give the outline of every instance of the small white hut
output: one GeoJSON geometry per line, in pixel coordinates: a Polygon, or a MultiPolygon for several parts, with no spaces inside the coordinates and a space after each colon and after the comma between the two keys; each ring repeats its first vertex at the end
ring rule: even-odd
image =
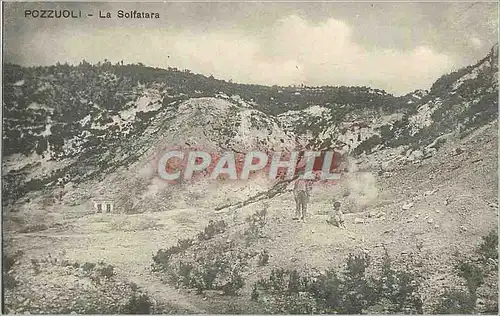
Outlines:
{"type": "Polygon", "coordinates": [[[111,199],[106,199],[101,198],[97,199],[94,199],[94,210],[96,214],[99,213],[113,213],[114,209],[114,201],[111,199]]]}

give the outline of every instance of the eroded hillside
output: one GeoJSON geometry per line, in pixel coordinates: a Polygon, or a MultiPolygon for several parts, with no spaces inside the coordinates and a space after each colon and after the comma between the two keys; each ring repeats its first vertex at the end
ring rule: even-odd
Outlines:
{"type": "Polygon", "coordinates": [[[367,87],[270,87],[234,84],[175,69],[153,69],[138,65],[88,64],[30,68],[7,65],[5,78],[3,160],[4,231],[8,282],[5,304],[9,312],[116,313],[130,312],[175,313],[256,313],[497,312],[497,269],[496,242],[490,242],[497,230],[498,104],[498,52],[495,46],[489,55],[474,65],[442,77],[427,91],[415,91],[399,98],[367,87]],[[201,148],[211,152],[260,150],[267,151],[293,150],[306,145],[318,150],[336,150],[345,154],[347,168],[337,184],[314,186],[306,224],[291,219],[295,207],[291,191],[293,184],[255,177],[247,181],[199,181],[171,185],[157,177],[157,160],[168,148],[201,148]],[[346,211],[346,231],[325,223],[334,200],[341,201],[346,211]],[[114,200],[118,213],[94,214],[93,200],[100,198],[114,200]]]}

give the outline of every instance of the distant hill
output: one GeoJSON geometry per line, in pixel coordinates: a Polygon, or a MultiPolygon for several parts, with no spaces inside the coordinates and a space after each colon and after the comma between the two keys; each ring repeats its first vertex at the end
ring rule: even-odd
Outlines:
{"type": "Polygon", "coordinates": [[[237,84],[173,68],[161,69],[137,65],[113,65],[108,62],[92,65],[84,61],[77,66],[57,65],[46,67],[24,67],[8,64],[4,66],[3,154],[4,205],[10,205],[30,192],[50,190],[57,184],[78,183],[105,178],[119,168],[127,168],[136,162],[150,159],[152,148],[159,146],[159,139],[170,139],[177,142],[193,139],[219,150],[244,150],[250,148],[294,148],[300,138],[316,149],[339,149],[354,157],[364,154],[398,148],[406,153],[409,149],[422,151],[422,156],[431,155],[434,151],[424,149],[440,136],[454,132],[464,134],[495,119],[498,113],[497,103],[498,91],[498,50],[495,46],[487,56],[476,64],[446,75],[437,80],[428,91],[415,91],[401,97],[396,97],[383,91],[366,87],[286,87],[237,84]]]}

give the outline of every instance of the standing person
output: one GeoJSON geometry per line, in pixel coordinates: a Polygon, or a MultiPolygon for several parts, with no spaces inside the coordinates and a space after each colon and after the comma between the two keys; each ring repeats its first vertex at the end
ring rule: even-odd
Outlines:
{"type": "Polygon", "coordinates": [[[312,189],[312,180],[301,179],[300,176],[304,174],[302,172],[299,177],[295,182],[293,192],[296,205],[296,209],[295,216],[292,218],[295,220],[301,220],[305,221],[305,218],[307,210],[307,205],[309,201],[311,189],[312,189]]]}

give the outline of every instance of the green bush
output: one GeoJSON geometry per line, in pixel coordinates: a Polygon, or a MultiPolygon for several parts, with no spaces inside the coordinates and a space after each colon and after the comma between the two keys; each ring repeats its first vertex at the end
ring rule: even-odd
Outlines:
{"type": "Polygon", "coordinates": [[[259,254],[258,259],[258,265],[260,266],[264,266],[268,264],[269,260],[269,255],[267,251],[265,250],[264,250],[259,254]]]}
{"type": "Polygon", "coordinates": [[[423,314],[423,303],[421,298],[418,294],[419,290],[418,285],[417,276],[406,271],[397,271],[393,269],[391,261],[386,251],[383,261],[381,276],[376,282],[376,289],[380,294],[382,300],[385,300],[385,311],[392,313],[402,312],[409,313],[414,313],[423,314]]]}
{"type": "Polygon", "coordinates": [[[303,313],[354,314],[367,313],[378,308],[380,312],[391,313],[423,313],[421,300],[418,294],[418,281],[416,276],[406,271],[399,271],[392,268],[391,262],[386,255],[381,271],[374,275],[370,275],[366,272],[370,266],[370,257],[365,254],[351,255],[347,257],[345,270],[338,274],[331,269],[320,275],[302,275],[295,270],[273,269],[269,277],[259,280],[254,284],[251,295],[251,299],[265,305],[267,311],[271,313],[303,313]]]}
{"type": "Polygon", "coordinates": [[[182,252],[182,248],[178,246],[173,246],[167,249],[159,249],[156,255],[153,256],[153,260],[154,262],[155,268],[162,269],[168,269],[170,260],[173,255],[178,254],[182,252]]]}
{"type": "Polygon", "coordinates": [[[484,261],[485,260],[491,259],[498,260],[498,232],[495,230],[491,230],[488,235],[482,237],[482,241],[483,240],[478,249],[478,252],[484,261]]]}
{"type": "Polygon", "coordinates": [[[467,286],[469,293],[472,297],[476,297],[477,288],[483,284],[484,280],[484,275],[481,267],[471,262],[461,261],[455,268],[457,272],[457,275],[465,279],[467,283],[467,286]]]}
{"type": "Polygon", "coordinates": [[[186,250],[194,244],[194,240],[190,238],[186,239],[179,239],[178,242],[178,247],[182,250],[180,251],[184,251],[186,250]]]}
{"type": "Polygon", "coordinates": [[[82,266],[83,271],[88,272],[92,271],[96,266],[96,264],[95,263],[85,262],[82,266]]]}
{"type": "MultiPolygon", "coordinates": [[[[33,279],[32,275],[28,274],[18,275],[20,282],[15,288],[4,292],[5,309],[10,313],[22,313],[29,312],[33,314],[69,314],[73,312],[80,314],[149,314],[153,305],[146,293],[138,292],[139,288],[135,284],[126,282],[118,282],[112,278],[114,271],[113,266],[100,261],[97,265],[93,263],[80,264],[72,263],[67,260],[57,260],[49,256],[50,260],[43,258],[42,260],[32,259],[31,264],[42,277],[33,279]],[[76,279],[92,281],[92,286],[83,288],[71,286],[71,284],[61,283],[57,286],[42,281],[51,278],[65,280],[68,275],[76,279]],[[46,294],[50,292],[52,299],[48,300],[46,294]]],[[[3,282],[11,282],[7,278],[3,282]]]]}
{"type": "Polygon", "coordinates": [[[435,307],[434,312],[436,314],[472,314],[474,310],[475,304],[475,298],[468,293],[460,290],[446,290],[444,294],[440,298],[439,304],[435,307]]]}
{"type": "Polygon", "coordinates": [[[11,289],[15,287],[18,283],[18,282],[11,272],[14,266],[19,260],[22,255],[22,251],[18,251],[12,255],[9,255],[5,250],[2,255],[2,265],[3,285],[5,289],[11,289]]]}
{"type": "Polygon", "coordinates": [[[223,220],[217,221],[211,221],[197,236],[197,240],[189,239],[182,239],[178,241],[178,245],[166,249],[161,249],[153,257],[153,266],[156,271],[166,273],[168,280],[178,286],[196,289],[197,293],[202,293],[206,290],[216,290],[220,291],[225,295],[236,295],[239,289],[244,286],[243,277],[239,274],[243,263],[242,259],[247,258],[237,251],[230,251],[234,244],[228,243],[225,240],[221,242],[213,238],[218,234],[225,232],[227,228],[226,224],[223,220]]]}
{"type": "Polygon", "coordinates": [[[115,274],[114,270],[114,266],[109,264],[106,264],[100,261],[99,266],[97,269],[98,274],[103,277],[108,278],[108,279],[113,277],[115,274]]]}
{"type": "Polygon", "coordinates": [[[261,229],[265,226],[266,222],[267,214],[267,207],[263,208],[263,209],[256,212],[250,216],[248,216],[245,220],[248,224],[248,228],[244,232],[244,234],[247,245],[251,242],[257,240],[261,235],[261,229]]]}
{"type": "MultiPolygon", "coordinates": [[[[462,259],[455,265],[454,270],[457,275],[466,281],[466,286],[467,290],[456,288],[446,291],[440,298],[438,303],[434,308],[435,313],[458,314],[468,314],[478,312],[484,313],[498,310],[498,303],[496,299],[486,308],[489,310],[478,310],[477,302],[480,297],[484,300],[491,299],[487,297],[481,297],[478,293],[478,289],[484,285],[487,278],[494,277],[496,287],[498,283],[498,261],[497,244],[498,238],[496,230],[492,230],[488,235],[482,237],[483,241],[477,248],[475,252],[479,255],[479,259],[474,257],[466,259],[462,259]],[[494,262],[493,268],[490,264],[491,260],[494,262]]],[[[498,291],[497,288],[488,288],[487,286],[486,291],[482,291],[482,296],[486,292],[498,291]]]]}
{"type": "Polygon", "coordinates": [[[153,305],[148,295],[144,293],[139,293],[135,292],[132,296],[128,301],[121,309],[121,314],[151,314],[152,305],[153,305]]]}
{"type": "Polygon", "coordinates": [[[344,314],[357,314],[361,313],[377,301],[377,293],[372,279],[366,275],[366,271],[370,264],[370,258],[366,253],[358,255],[349,254],[346,264],[346,269],[343,274],[342,291],[342,305],[339,311],[344,314]]]}
{"type": "Polygon", "coordinates": [[[199,233],[197,237],[199,241],[203,240],[207,240],[211,239],[216,235],[225,232],[227,225],[223,220],[220,220],[216,222],[212,220],[210,220],[208,225],[204,228],[204,231],[199,233]]]}
{"type": "Polygon", "coordinates": [[[353,155],[358,155],[363,153],[364,152],[369,153],[373,148],[382,143],[382,138],[378,135],[374,134],[376,135],[373,135],[369,138],[360,143],[352,152],[353,155]]]}
{"type": "Polygon", "coordinates": [[[18,251],[12,255],[9,255],[5,250],[2,254],[2,264],[3,272],[7,273],[10,272],[13,267],[19,260],[22,255],[22,251],[18,251]]]}
{"type": "Polygon", "coordinates": [[[172,268],[171,273],[172,280],[178,285],[196,289],[198,294],[200,294],[207,290],[219,290],[225,295],[236,295],[239,289],[241,289],[244,285],[243,279],[237,269],[232,269],[224,255],[218,255],[214,258],[204,257],[199,257],[195,264],[180,262],[177,266],[172,268]]]}

